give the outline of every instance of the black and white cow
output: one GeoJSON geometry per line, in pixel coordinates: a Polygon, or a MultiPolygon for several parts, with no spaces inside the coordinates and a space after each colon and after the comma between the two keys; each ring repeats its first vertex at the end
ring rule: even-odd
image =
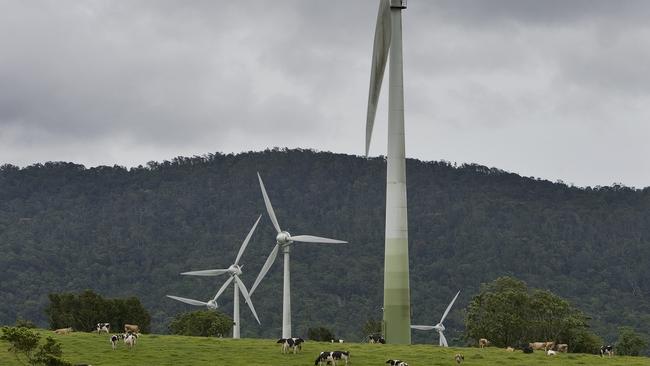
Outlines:
{"type": "Polygon", "coordinates": [[[138,337],[136,333],[134,333],[128,332],[123,335],[124,339],[124,342],[131,350],[134,346],[135,348],[136,342],[138,337]]]}
{"type": "Polygon", "coordinates": [[[386,364],[390,364],[392,366],[408,366],[408,364],[404,361],[396,359],[397,360],[391,359],[386,361],[386,364]]]}
{"type": "Polygon", "coordinates": [[[110,331],[110,323],[97,323],[96,327],[96,331],[99,335],[102,332],[104,332],[108,334],[110,331]]]}
{"type": "Polygon", "coordinates": [[[606,355],[609,357],[612,357],[614,353],[613,346],[611,345],[602,345],[600,349],[600,356],[603,357],[606,355]]]}
{"type": "Polygon", "coordinates": [[[302,343],[304,343],[304,339],[297,337],[292,337],[294,338],[289,338],[285,339],[283,338],[278,340],[276,343],[281,344],[281,352],[284,353],[288,353],[290,348],[292,350],[294,354],[302,349],[302,343]]]}
{"type": "Polygon", "coordinates": [[[376,343],[385,344],[385,340],[383,336],[379,334],[371,334],[367,337],[369,338],[369,343],[376,343]]]}
{"type": "Polygon", "coordinates": [[[114,350],[118,347],[117,346],[119,340],[124,338],[124,335],[122,334],[115,334],[110,337],[110,341],[112,345],[112,349],[114,350]]]}
{"type": "Polygon", "coordinates": [[[330,363],[334,366],[336,366],[337,361],[344,361],[346,366],[350,360],[350,351],[331,351],[329,352],[321,352],[315,361],[315,366],[321,366],[326,365],[330,363]]]}

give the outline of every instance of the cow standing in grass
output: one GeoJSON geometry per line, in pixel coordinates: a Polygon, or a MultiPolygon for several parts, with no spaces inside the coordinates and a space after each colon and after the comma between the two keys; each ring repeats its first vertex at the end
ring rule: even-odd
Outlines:
{"type": "Polygon", "coordinates": [[[319,356],[315,359],[315,366],[319,366],[326,365],[330,363],[334,366],[336,366],[337,361],[344,361],[346,366],[350,360],[350,353],[347,351],[332,351],[328,352],[320,352],[319,356]]]}
{"type": "Polygon", "coordinates": [[[97,335],[103,332],[108,333],[106,334],[110,333],[110,323],[97,323],[96,328],[97,335]]]}
{"type": "Polygon", "coordinates": [[[112,348],[114,351],[117,347],[118,342],[119,344],[119,340],[124,338],[124,335],[122,334],[115,334],[111,336],[110,340],[112,347],[112,348]]]}
{"type": "Polygon", "coordinates": [[[408,364],[404,361],[396,359],[391,359],[386,361],[386,364],[390,364],[392,366],[408,366],[408,364]]]}
{"type": "Polygon", "coordinates": [[[602,345],[600,349],[600,356],[603,357],[606,355],[609,357],[612,357],[614,353],[613,346],[611,345],[602,345]]]}
{"type": "Polygon", "coordinates": [[[137,334],[133,333],[128,333],[124,335],[124,343],[131,349],[135,347],[137,339],[137,334]]]}

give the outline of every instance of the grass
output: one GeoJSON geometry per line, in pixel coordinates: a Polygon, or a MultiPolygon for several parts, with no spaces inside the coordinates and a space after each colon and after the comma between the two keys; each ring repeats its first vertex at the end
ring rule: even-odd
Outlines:
{"type": "MultiPolygon", "coordinates": [[[[67,335],[57,335],[50,331],[40,330],[42,337],[51,336],[62,343],[64,358],[74,364],[85,363],[95,366],[107,365],[116,366],[122,365],[137,366],[155,365],[159,366],[214,365],[240,366],[269,365],[287,366],[298,365],[313,365],[319,351],[346,350],[351,351],[351,365],[358,366],[374,365],[378,366],[385,365],[387,359],[398,358],[407,362],[412,366],[457,365],[453,359],[455,353],[462,353],[465,358],[462,366],[481,365],[510,365],[514,366],[533,365],[605,365],[650,366],[650,358],[617,356],[610,359],[584,354],[561,354],[555,357],[545,356],[541,351],[530,355],[519,352],[510,353],[498,348],[442,348],[430,345],[412,345],[408,346],[350,343],[339,344],[323,343],[307,341],[304,345],[302,353],[283,355],[274,340],[258,339],[244,339],[240,340],[162,335],[143,335],[139,338],[135,350],[128,350],[122,342],[117,349],[112,351],[108,336],[77,332],[67,335]]],[[[12,354],[7,351],[8,344],[0,341],[0,366],[20,365],[12,354]]]]}

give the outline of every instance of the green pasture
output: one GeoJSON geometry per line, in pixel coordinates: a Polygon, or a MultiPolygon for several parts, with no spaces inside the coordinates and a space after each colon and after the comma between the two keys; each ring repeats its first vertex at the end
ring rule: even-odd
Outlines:
{"type": "MultiPolygon", "coordinates": [[[[319,351],[345,350],[351,352],[351,365],[358,366],[374,365],[379,366],[384,365],[387,359],[398,358],[407,362],[412,366],[427,365],[456,365],[453,356],[459,352],[466,358],[462,365],[511,365],[515,366],[530,365],[602,365],[650,366],[650,358],[616,356],[610,359],[584,354],[561,354],[555,357],[545,356],[541,351],[533,354],[514,353],[495,348],[442,348],[431,345],[412,345],[408,346],[352,343],[335,344],[306,341],[300,354],[281,354],[279,345],[273,340],[259,339],[227,339],[147,334],[141,335],[135,348],[129,351],[122,342],[116,350],[112,350],[108,335],[77,332],[66,335],[57,335],[50,331],[39,331],[43,337],[51,336],[61,342],[65,359],[75,364],[145,366],[149,365],[162,366],[209,365],[230,366],[273,365],[283,366],[300,365],[313,365],[319,351]]],[[[8,350],[8,344],[0,341],[0,365],[21,365],[8,350]]]]}

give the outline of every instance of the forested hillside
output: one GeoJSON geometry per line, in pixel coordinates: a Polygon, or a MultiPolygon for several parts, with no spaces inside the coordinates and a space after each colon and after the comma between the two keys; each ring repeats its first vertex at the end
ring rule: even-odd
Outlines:
{"type": "MultiPolygon", "coordinates": [[[[214,295],[226,277],[198,278],[178,275],[184,271],[227,267],[234,259],[244,237],[259,214],[265,214],[242,260],[244,282],[250,287],[275,242],[275,233],[265,211],[256,175],[261,174],[281,225],[293,234],[308,234],[348,240],[349,244],[330,245],[297,243],[292,251],[292,309],[295,335],[306,335],[307,327],[326,326],[345,339],[362,339],[361,325],[369,318],[381,318],[385,180],[385,163],[382,158],[366,159],[354,156],[299,150],[278,150],[176,159],[130,169],[117,166],[88,168],[70,163],[47,163],[21,168],[5,165],[0,170],[0,324],[12,324],[18,316],[48,325],[44,312],[48,293],[91,289],[107,297],[137,296],[150,311],[153,331],[165,332],[171,317],[191,307],[164,297],[169,294],[204,300],[214,295]]],[[[536,288],[545,288],[567,298],[592,318],[591,323],[597,334],[614,341],[617,326],[628,325],[650,335],[650,188],[636,190],[621,186],[578,188],[475,165],[454,166],[447,162],[407,161],[413,324],[435,324],[458,288],[463,290],[445,325],[452,344],[463,330],[463,309],[482,284],[503,275],[516,276],[536,288]]],[[[242,336],[278,337],[281,325],[282,262],[279,258],[252,298],[263,324],[258,326],[247,308],[242,307],[242,336]]],[[[221,311],[232,314],[232,289],[220,298],[221,311]]],[[[438,342],[433,332],[414,332],[414,341],[438,342]]]]}

